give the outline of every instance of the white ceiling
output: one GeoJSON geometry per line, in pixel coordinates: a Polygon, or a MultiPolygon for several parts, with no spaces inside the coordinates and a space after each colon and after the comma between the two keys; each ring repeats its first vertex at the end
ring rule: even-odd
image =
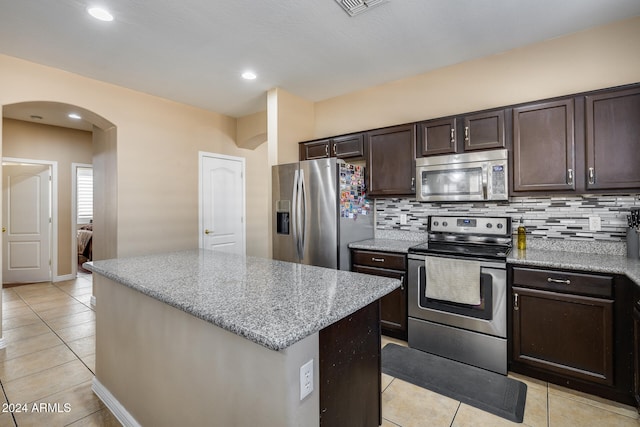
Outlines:
{"type": "Polygon", "coordinates": [[[86,14],[86,7],[96,4],[91,0],[1,0],[0,5],[0,53],[24,59],[228,115],[238,117],[266,109],[266,90],[277,87],[314,102],[476,58],[497,53],[615,21],[640,15],[640,0],[391,0],[352,18],[333,0],[102,0],[101,4],[113,13],[115,20],[110,23],[97,21],[86,14]],[[244,81],[239,75],[250,68],[259,76],[255,81],[244,81]]]}

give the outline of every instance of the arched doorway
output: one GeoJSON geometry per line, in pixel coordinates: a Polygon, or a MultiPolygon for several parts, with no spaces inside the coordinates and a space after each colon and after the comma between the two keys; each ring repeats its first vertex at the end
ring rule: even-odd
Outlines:
{"type": "MultiPolygon", "coordinates": [[[[93,259],[103,259],[115,257],[117,253],[117,244],[116,198],[117,194],[116,179],[116,126],[103,117],[87,109],[77,106],[63,103],[44,101],[29,101],[2,106],[3,122],[20,122],[26,129],[28,126],[55,129],[63,128],[86,134],[91,151],[89,161],[93,165],[94,175],[93,193],[94,197],[94,209],[92,245],[93,259]],[[69,117],[73,113],[75,118],[69,117]]],[[[52,280],[65,280],[75,276],[77,270],[76,237],[76,228],[71,210],[71,201],[72,183],[64,184],[64,191],[67,196],[59,198],[64,202],[54,214],[58,216],[58,237],[64,236],[63,245],[53,241],[59,256],[51,261],[58,267],[54,271],[60,272],[52,280]]],[[[69,166],[65,166],[64,173],[70,179],[72,172],[71,163],[66,160],[69,166]]],[[[47,155],[41,147],[40,153],[34,153],[28,158],[38,158],[47,155]]],[[[28,148],[21,146],[19,151],[24,153],[28,148]]],[[[8,144],[3,139],[3,147],[8,144]]],[[[3,157],[8,154],[3,149],[3,157]]],[[[67,153],[68,158],[74,157],[67,153]]]]}

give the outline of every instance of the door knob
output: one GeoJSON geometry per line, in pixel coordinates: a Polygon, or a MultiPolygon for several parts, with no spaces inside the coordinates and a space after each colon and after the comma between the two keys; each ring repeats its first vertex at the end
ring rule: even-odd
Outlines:
{"type": "Polygon", "coordinates": [[[2,230],[3,233],[6,232],[6,226],[5,228],[3,225],[2,230]]]}
{"type": "Polygon", "coordinates": [[[212,233],[214,232],[207,229],[205,229],[205,234],[208,235],[212,233]]]}

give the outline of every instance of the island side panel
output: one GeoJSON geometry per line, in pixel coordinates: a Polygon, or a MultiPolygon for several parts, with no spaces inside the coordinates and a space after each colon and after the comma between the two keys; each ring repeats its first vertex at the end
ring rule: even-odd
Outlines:
{"type": "Polygon", "coordinates": [[[317,332],[283,351],[273,351],[179,310],[102,276],[94,274],[96,302],[96,378],[141,425],[165,426],[188,425],[202,425],[319,426],[318,362],[319,356],[317,332]],[[303,400],[299,400],[299,366],[314,358],[314,391],[303,400]]]}
{"type": "Polygon", "coordinates": [[[321,330],[319,334],[320,352],[320,424],[323,427],[372,427],[381,425],[381,353],[380,304],[377,300],[343,319],[321,330]]]}

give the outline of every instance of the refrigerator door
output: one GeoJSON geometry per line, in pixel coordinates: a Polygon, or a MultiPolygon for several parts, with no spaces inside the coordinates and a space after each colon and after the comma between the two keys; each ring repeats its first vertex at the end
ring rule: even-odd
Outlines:
{"type": "Polygon", "coordinates": [[[299,174],[298,163],[272,166],[272,196],[273,236],[272,240],[273,246],[273,259],[285,261],[296,262],[300,262],[300,257],[298,253],[297,240],[298,235],[296,227],[295,211],[297,194],[296,180],[299,174]]]}
{"type": "Polygon", "coordinates": [[[348,164],[339,164],[339,227],[338,241],[339,249],[339,270],[351,270],[349,243],[374,238],[374,217],[373,202],[365,198],[365,184],[364,167],[348,164]]]}
{"type": "Polygon", "coordinates": [[[302,256],[300,262],[304,264],[333,268],[338,268],[337,193],[337,182],[338,174],[336,158],[305,161],[300,162],[300,181],[299,210],[301,214],[299,222],[300,226],[302,256]]]}

